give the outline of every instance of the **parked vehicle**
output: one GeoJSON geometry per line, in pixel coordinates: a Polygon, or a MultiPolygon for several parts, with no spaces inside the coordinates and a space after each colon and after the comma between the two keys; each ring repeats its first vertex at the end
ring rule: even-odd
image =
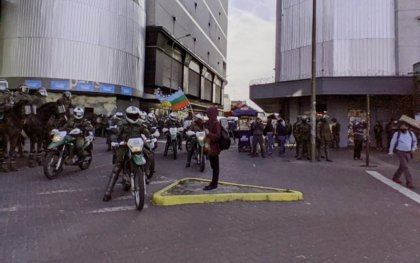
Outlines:
{"type": "Polygon", "coordinates": [[[90,134],[84,138],[85,142],[83,146],[83,159],[79,161],[79,157],[75,153],[75,145],[77,137],[83,136],[82,132],[79,128],[75,128],[68,133],[68,135],[66,131],[60,131],[56,129],[52,130],[51,134],[52,136],[52,141],[48,146],[46,155],[43,166],[44,175],[49,179],[55,179],[63,170],[63,165],[71,165],[78,166],[82,170],[88,169],[90,165],[92,160],[93,140],[93,136],[94,135],[90,134]]]}

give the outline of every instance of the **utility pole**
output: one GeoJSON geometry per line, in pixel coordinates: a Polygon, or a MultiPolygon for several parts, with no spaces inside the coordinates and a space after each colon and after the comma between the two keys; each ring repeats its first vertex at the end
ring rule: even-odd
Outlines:
{"type": "Polygon", "coordinates": [[[311,125],[312,123],[311,130],[311,159],[313,163],[315,160],[316,138],[316,0],[313,0],[312,25],[312,67],[311,90],[311,125]]]}
{"type": "Polygon", "coordinates": [[[368,94],[366,95],[367,109],[367,124],[366,131],[367,129],[366,138],[366,167],[369,167],[370,157],[370,135],[369,133],[371,124],[370,121],[370,95],[368,94]]]}

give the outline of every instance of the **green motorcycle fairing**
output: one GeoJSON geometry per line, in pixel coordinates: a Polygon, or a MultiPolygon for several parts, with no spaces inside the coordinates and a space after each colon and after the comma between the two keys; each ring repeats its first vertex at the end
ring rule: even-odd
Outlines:
{"type": "Polygon", "coordinates": [[[135,154],[133,154],[132,157],[132,159],[136,165],[143,165],[147,162],[146,161],[143,155],[135,154]]]}
{"type": "Polygon", "coordinates": [[[57,142],[52,142],[48,145],[48,149],[53,149],[65,144],[69,144],[76,139],[70,136],[65,136],[64,139],[57,142]]]}

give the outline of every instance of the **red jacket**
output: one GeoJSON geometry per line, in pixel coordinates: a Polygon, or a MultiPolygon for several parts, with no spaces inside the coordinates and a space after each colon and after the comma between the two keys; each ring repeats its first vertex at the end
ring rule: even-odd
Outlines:
{"type": "Polygon", "coordinates": [[[210,132],[206,135],[209,140],[210,148],[207,154],[210,156],[214,156],[219,155],[221,151],[219,145],[220,136],[221,132],[221,127],[219,122],[217,119],[217,108],[213,107],[209,108],[208,107],[207,113],[209,120],[206,124],[207,127],[209,131],[210,132]]]}

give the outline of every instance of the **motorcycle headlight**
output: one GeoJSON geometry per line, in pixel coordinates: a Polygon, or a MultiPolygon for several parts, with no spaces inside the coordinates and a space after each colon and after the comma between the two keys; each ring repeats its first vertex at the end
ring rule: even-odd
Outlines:
{"type": "Polygon", "coordinates": [[[61,136],[57,135],[54,135],[52,139],[52,142],[56,143],[57,142],[61,141],[62,140],[61,136]]]}
{"type": "Polygon", "coordinates": [[[134,146],[136,147],[132,147],[131,150],[133,153],[140,153],[142,151],[142,147],[138,146],[134,146]]]}

